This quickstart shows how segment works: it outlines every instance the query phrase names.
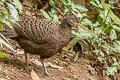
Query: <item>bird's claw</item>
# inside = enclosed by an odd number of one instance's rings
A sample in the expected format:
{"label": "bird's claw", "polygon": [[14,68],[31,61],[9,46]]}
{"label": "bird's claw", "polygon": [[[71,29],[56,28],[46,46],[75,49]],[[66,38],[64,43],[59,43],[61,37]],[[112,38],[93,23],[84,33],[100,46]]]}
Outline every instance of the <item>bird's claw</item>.
{"label": "bird's claw", "polygon": [[44,73],[46,76],[51,77],[52,75],[50,73],[49,74],[47,70],[45,70]]}

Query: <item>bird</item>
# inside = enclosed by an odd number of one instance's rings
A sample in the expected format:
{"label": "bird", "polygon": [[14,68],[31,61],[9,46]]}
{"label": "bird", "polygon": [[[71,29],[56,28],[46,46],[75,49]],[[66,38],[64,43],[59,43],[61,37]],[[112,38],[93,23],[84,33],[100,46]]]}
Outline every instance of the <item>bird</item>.
{"label": "bird", "polygon": [[18,21],[19,26],[16,24],[12,24],[13,28],[13,29],[9,30],[11,29],[5,28],[5,29],[2,33],[5,37],[17,40],[19,44],[25,51],[25,60],[27,65],[27,53],[35,54],[40,56],[40,59],[42,63],[45,75],[49,76],[49,74],[46,67],[44,63],[44,59],[49,58],[53,56],[58,52],[65,46],[69,43],[71,35],[71,28],[79,25],[79,20],[75,15],[71,15],[64,18],[61,22],[61,24],[56,23],[58,22],[48,21],[48,20],[43,18],[39,19],[40,18],[34,18],[30,16],[24,15],[25,16],[20,16],[20,21]]}

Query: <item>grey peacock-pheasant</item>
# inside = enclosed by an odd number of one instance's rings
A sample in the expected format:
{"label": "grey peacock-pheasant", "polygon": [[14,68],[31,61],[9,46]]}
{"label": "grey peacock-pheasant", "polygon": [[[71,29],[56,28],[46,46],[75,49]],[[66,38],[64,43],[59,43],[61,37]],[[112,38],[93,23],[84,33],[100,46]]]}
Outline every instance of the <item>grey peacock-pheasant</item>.
{"label": "grey peacock-pheasant", "polygon": [[[40,55],[40,58],[44,68],[44,72],[48,77],[49,75],[45,66],[43,62],[44,59],[47,58],[51,57],[61,50],[63,47],[67,45],[70,40],[71,31],[71,27],[73,26],[77,26],[79,24],[79,23],[78,19],[75,16],[71,15],[73,16],[69,16],[65,18],[64,19],[61,24],[56,23],[51,21],[49,21],[45,19],[41,19],[37,18],[35,19],[29,16],[21,16],[20,19],[22,19],[18,22],[21,27],[17,26],[19,25],[14,24],[13,26],[13,30],[9,30],[5,29],[5,30],[2,34],[9,38],[11,38],[17,40],[22,48],[25,50],[26,53],[25,54],[26,64],[27,64],[27,56],[26,52],[27,53],[35,54]],[[77,22],[78,24],[76,24]]]}

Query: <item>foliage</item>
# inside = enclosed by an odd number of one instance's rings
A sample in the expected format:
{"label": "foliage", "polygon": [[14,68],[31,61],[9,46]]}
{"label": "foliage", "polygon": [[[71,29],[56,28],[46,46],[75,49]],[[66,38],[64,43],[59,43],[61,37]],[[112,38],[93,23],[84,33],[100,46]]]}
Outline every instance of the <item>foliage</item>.
{"label": "foliage", "polygon": [[6,80],[8,79],[2,78],[0,78],[0,80]]}
{"label": "foliage", "polygon": [[60,4],[64,10],[60,10],[58,4],[58,2],[55,0],[49,0],[49,3],[51,7],[52,7],[50,11],[47,12],[43,10],[40,10],[44,17],[49,20],[52,21],[56,22],[61,23],[58,16],[59,14],[63,16],[63,17],[71,14],[71,13],[75,15],[76,16],[81,19],[84,15],[85,17],[85,14],[82,14],[78,11],[82,10],[80,11],[88,11],[88,9],[78,4],[76,5],[71,1],[73,0],[60,0],[60,1],[59,5]]}
{"label": "foliage", "polygon": [[[92,52],[96,57],[102,64],[106,64],[107,66],[106,71],[107,69],[107,75],[114,75],[114,73],[118,71],[120,68],[120,64],[119,57],[116,55],[119,55],[120,51],[119,52],[120,47],[119,34],[120,27],[118,26],[120,26],[119,22],[120,24],[120,19],[113,13],[111,9],[113,6],[113,4],[111,2],[107,3],[105,3],[105,0],[100,0],[102,1],[96,0],[91,0],[91,4],[95,7],[98,13],[98,15],[97,19],[95,23],[92,22],[86,18],[83,17],[81,20],[81,24],[82,24],[81,28],[78,29],[78,32],[73,31],[73,36],[72,34],[73,40],[68,44],[73,46],[73,43],[75,46],[75,43],[79,43],[81,45],[86,49],[90,51],[92,51]],[[84,41],[81,40],[86,40]],[[87,44],[86,43],[87,40]],[[87,49],[86,47],[87,46]]]}
{"label": "foliage", "polygon": [[0,71],[3,72],[6,70],[0,65]]}
{"label": "foliage", "polygon": [[0,59],[7,59],[7,56],[2,52],[0,52]]}
{"label": "foliage", "polygon": [[[17,23],[15,22],[19,20],[18,17],[18,10],[17,12],[16,8],[19,9],[19,10],[22,14],[22,6],[19,1],[20,0],[16,0],[10,1],[12,0],[8,1],[4,0],[0,0],[0,6],[3,6],[1,7],[0,8],[0,31],[3,31],[4,30],[3,25],[5,24],[11,28],[12,28],[11,23],[12,22]],[[3,44],[9,48],[13,51],[15,50],[9,45],[9,44],[6,38],[0,33],[0,44]]]}

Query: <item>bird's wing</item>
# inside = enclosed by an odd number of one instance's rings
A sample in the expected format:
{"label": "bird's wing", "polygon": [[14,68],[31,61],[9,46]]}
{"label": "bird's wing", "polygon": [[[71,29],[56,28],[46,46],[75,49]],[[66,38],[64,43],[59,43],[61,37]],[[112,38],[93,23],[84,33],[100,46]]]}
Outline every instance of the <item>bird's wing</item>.
{"label": "bird's wing", "polygon": [[54,38],[54,35],[55,37],[58,31],[58,26],[60,25],[54,22],[51,22],[44,19],[37,19],[39,18],[35,19],[31,17],[26,17],[28,16],[21,18],[21,22],[20,20],[19,23],[21,26],[21,27],[16,26],[15,29],[19,36],[20,35],[22,37],[24,37],[33,41],[37,42],[38,43],[42,43],[51,39],[52,38]]}

